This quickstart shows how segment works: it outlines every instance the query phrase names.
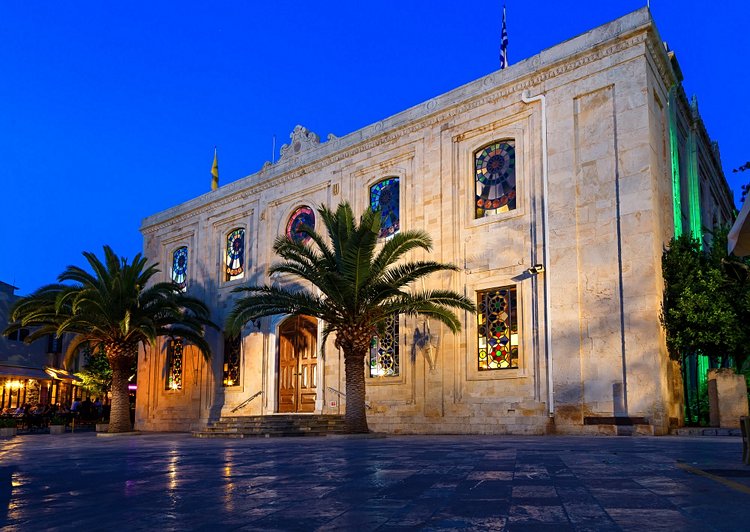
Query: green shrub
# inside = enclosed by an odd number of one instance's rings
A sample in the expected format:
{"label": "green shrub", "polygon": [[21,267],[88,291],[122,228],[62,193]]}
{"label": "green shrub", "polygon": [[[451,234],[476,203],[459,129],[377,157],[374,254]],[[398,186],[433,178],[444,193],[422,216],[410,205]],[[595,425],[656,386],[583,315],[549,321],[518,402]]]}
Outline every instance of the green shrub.
{"label": "green shrub", "polygon": [[50,420],[50,425],[65,425],[67,424],[67,420],[63,417],[59,416],[55,415],[57,416],[53,416]]}

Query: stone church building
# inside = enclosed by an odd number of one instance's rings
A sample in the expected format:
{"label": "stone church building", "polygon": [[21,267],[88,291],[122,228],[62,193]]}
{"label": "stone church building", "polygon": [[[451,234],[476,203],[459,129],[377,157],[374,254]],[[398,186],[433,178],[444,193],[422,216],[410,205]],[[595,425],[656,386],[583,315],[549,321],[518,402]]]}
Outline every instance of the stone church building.
{"label": "stone church building", "polygon": [[[324,139],[298,125],[276,163],[267,163],[257,172],[142,221],[145,256],[162,264],[163,276],[210,304],[213,320],[221,324],[232,306],[234,289],[246,283],[267,283],[273,241],[280,233],[303,239],[300,223],[321,227],[316,210],[348,200],[358,214],[371,204],[383,208],[383,239],[404,228],[426,230],[435,242],[429,258],[458,265],[459,271],[428,278],[425,288],[451,288],[477,301],[478,314],[461,314],[463,330],[455,336],[435,321],[399,317],[381,339],[375,339],[366,366],[370,429],[394,433],[615,433],[624,426],[637,433],[663,434],[682,421],[682,384],[679,367],[669,359],[659,318],[662,297],[661,254],[670,237],[685,231],[706,239],[712,226],[730,221],[735,207],[722,172],[717,145],[708,137],[695,102],[685,96],[679,64],[663,42],[646,7],[400,113],[342,137]],[[321,350],[321,324],[314,319],[280,316],[250,324],[236,342],[213,330],[207,333],[215,354],[209,363],[179,339],[141,352],[138,362],[136,424],[138,430],[191,430],[230,415],[272,415],[284,412],[342,414],[345,408],[343,356],[331,342]]]}

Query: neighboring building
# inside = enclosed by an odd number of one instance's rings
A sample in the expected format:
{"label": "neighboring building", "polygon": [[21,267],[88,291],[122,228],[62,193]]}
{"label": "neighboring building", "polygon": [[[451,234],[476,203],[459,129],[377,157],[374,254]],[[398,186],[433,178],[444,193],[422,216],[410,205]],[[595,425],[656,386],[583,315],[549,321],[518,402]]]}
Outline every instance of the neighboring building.
{"label": "neighboring building", "polygon": [[[662,296],[661,253],[674,232],[692,231],[702,238],[706,228],[729,221],[734,210],[716,150],[682,88],[680,71],[673,54],[665,49],[647,9],[643,9],[349,135],[320,142],[317,135],[297,126],[277,163],[266,163],[259,172],[143,220],[145,256],[166,266],[162,280],[172,279],[208,303],[218,324],[226,318],[238,285],[266,282],[274,237],[285,232],[294,236],[297,223],[315,224],[316,207],[349,201],[358,213],[373,204],[384,208],[384,237],[403,229],[425,229],[435,242],[430,258],[459,265],[460,271],[430,278],[426,288],[449,287],[477,300],[479,315],[462,315],[463,331],[455,336],[435,322],[401,317],[372,349],[367,383],[368,421],[374,430],[407,433],[615,433],[619,424],[636,423],[638,432],[663,434],[682,419],[682,386],[679,367],[669,359],[659,318]],[[142,430],[188,430],[230,413],[268,415],[283,411],[343,413],[343,359],[331,341],[321,350],[321,325],[313,319],[280,316],[251,324],[237,343],[208,330],[215,357],[207,365],[193,348],[175,341],[139,354],[136,426]]]}
{"label": "neighboring building", "polygon": [[[64,369],[64,338],[49,336],[46,341],[42,339],[26,345],[23,340],[31,333],[28,329],[22,329],[6,337],[0,334],[0,412],[5,408],[16,408],[24,403],[35,404],[62,403],[70,405],[74,392],[74,385],[79,379]],[[0,332],[8,326],[10,308],[18,298],[15,294],[16,287],[0,281]]]}
{"label": "neighboring building", "polygon": [[728,252],[742,257],[750,255],[750,200],[746,200],[742,207],[728,236]]}

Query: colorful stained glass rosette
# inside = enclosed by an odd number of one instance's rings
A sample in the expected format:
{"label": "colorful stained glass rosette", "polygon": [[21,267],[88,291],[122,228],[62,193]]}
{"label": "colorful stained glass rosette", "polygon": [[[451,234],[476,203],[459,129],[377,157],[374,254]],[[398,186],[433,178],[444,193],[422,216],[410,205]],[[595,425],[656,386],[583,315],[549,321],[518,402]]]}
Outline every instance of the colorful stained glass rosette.
{"label": "colorful stained glass rosette", "polygon": [[229,233],[227,237],[226,248],[226,280],[230,280],[240,278],[244,271],[245,229],[239,228]]}
{"label": "colorful stained glass rosette", "polygon": [[315,214],[311,207],[304,206],[295,210],[288,221],[285,233],[287,237],[297,242],[304,244],[308,243],[310,241],[310,237],[308,233],[304,231],[303,227],[314,229],[315,225]]}
{"label": "colorful stained glass rosette", "polygon": [[380,337],[373,337],[370,353],[370,377],[390,377],[399,375],[399,348],[398,343],[399,331],[398,320],[396,316],[392,316],[386,321],[384,334]]}
{"label": "colorful stained glass rosette", "polygon": [[509,369],[518,368],[518,341],[516,299],[516,287],[506,287],[508,288],[494,289],[479,293],[477,320],[478,320],[478,370]]}
{"label": "colorful stained glass rosette", "polygon": [[181,247],[173,252],[172,269],[172,281],[180,287],[183,291],[186,287],[187,272],[188,264],[188,247]]}
{"label": "colorful stained glass rosette", "polygon": [[399,214],[399,177],[392,177],[383,180],[372,186],[370,190],[370,203],[373,210],[381,209],[381,229],[379,235],[380,238],[388,237],[398,232],[400,223]]}
{"label": "colorful stained glass rosette", "polygon": [[516,208],[516,178],[515,149],[513,143],[509,141],[502,141],[490,145],[477,152],[475,158],[475,205],[477,218],[509,211]]}

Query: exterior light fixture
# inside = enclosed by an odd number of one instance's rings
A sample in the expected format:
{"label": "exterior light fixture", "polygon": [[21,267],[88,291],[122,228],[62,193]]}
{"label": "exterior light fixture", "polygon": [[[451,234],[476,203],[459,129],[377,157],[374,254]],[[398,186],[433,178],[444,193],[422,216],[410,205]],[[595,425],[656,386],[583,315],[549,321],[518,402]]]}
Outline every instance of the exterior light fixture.
{"label": "exterior light fixture", "polygon": [[543,264],[536,264],[526,270],[529,275],[537,275],[544,272],[545,268]]}

